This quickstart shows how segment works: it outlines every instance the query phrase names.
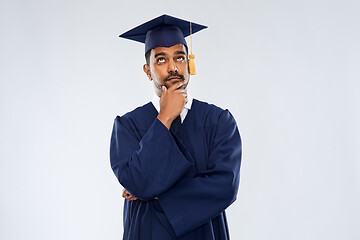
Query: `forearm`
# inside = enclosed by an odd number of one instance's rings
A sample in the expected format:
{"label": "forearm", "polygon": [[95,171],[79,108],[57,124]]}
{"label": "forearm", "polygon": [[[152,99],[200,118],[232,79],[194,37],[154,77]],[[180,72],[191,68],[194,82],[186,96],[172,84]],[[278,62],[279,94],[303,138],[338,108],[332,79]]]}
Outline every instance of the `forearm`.
{"label": "forearm", "polygon": [[135,138],[127,136],[129,132],[118,126],[114,127],[111,143],[110,153],[110,157],[112,164],[112,168],[121,185],[127,189],[133,196],[145,200],[152,199],[157,196],[170,187],[184,175],[193,164],[193,162],[185,157],[170,133],[162,123],[156,118],[153,124],[148,130],[139,143]]}

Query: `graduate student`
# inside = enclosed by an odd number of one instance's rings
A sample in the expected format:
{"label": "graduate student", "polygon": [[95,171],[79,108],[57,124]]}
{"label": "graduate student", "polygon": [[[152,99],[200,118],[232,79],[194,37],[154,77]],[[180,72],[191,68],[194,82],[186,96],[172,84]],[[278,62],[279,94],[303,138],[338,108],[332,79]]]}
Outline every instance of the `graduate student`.
{"label": "graduate student", "polygon": [[235,120],[229,111],[196,99],[189,94],[187,87],[190,77],[194,72],[193,57],[184,38],[207,27],[166,15],[162,15],[121,35],[121,37],[145,43],[146,64],[142,67],[145,73],[154,86],[154,97],[151,101],[120,117],[115,118],[111,137],[110,152],[111,167],[121,185],[125,188],[123,195],[125,199],[123,220],[124,226],[123,240],[229,240],[229,232],[225,211],[235,200],[239,186],[241,154],[241,140]]}

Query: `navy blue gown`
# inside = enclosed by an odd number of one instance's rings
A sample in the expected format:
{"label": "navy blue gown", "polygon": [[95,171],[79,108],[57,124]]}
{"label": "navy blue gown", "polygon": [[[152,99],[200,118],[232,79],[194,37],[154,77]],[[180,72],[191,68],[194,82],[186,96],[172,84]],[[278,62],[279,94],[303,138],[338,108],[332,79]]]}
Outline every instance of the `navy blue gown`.
{"label": "navy blue gown", "polygon": [[235,120],[228,110],[224,110],[213,105],[193,99],[192,106],[183,122],[176,132],[168,130],[157,118],[158,113],[151,102],[137,108],[121,117],[117,116],[114,122],[110,147],[110,156],[111,166],[119,182],[132,195],[139,199],[134,201],[125,200],[123,221],[124,225],[124,240],[214,240],[229,240],[229,235],[225,209],[235,201],[238,190],[240,176],[239,172],[241,159],[241,141]]}

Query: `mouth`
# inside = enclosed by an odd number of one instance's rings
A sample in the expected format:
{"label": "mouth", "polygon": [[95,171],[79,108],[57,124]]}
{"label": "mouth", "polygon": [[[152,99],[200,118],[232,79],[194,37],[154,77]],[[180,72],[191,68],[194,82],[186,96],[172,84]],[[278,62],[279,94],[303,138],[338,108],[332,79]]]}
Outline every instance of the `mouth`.
{"label": "mouth", "polygon": [[167,78],[166,81],[167,82],[178,82],[183,80],[184,79],[180,76],[171,76]]}
{"label": "mouth", "polygon": [[168,78],[167,81],[172,82],[177,82],[183,80],[179,77],[170,77],[172,78]]}

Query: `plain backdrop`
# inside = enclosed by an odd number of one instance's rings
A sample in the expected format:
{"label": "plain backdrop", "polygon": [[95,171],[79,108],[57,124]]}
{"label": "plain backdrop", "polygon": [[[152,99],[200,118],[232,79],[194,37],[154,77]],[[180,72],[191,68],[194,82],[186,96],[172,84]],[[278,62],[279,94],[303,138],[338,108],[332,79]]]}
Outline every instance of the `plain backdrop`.
{"label": "plain backdrop", "polygon": [[164,13],[210,26],[193,36],[193,49],[198,75],[191,77],[189,90],[195,98],[229,109],[236,118],[243,141],[243,154],[240,188],[237,201],[227,209],[230,232],[233,240],[311,240],[360,239],[360,155],[359,98],[360,83],[360,2],[355,0],[275,0],[201,1],[39,0],[0,0],[0,240],[7,240],[122,239],[122,189],[111,170],[109,160],[109,142],[114,118],[151,100],[153,93],[152,84],[143,72],[144,48],[142,44],[118,38],[119,34]]}

